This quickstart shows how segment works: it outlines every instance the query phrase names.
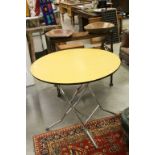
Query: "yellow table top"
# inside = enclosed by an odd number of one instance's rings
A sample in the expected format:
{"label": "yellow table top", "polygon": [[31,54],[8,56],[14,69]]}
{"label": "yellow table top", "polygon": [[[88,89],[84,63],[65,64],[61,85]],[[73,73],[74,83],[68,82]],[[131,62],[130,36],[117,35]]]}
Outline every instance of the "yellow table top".
{"label": "yellow table top", "polygon": [[120,60],[118,56],[110,52],[98,49],[80,48],[75,48],[77,49],[73,49],[65,50],[49,54],[39,59],[32,64],[31,68],[31,72],[34,77],[42,81],[55,84],[78,84],[90,82],[101,79],[113,73],[119,68],[120,64]]}

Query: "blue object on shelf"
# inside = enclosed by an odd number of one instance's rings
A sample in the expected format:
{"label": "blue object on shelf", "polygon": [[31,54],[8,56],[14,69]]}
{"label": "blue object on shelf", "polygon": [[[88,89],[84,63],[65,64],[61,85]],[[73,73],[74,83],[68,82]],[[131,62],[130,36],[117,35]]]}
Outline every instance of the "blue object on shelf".
{"label": "blue object on shelf", "polygon": [[43,13],[44,20],[47,26],[48,25],[56,25],[56,21],[53,9],[52,4],[51,5],[52,0],[40,0],[40,6]]}

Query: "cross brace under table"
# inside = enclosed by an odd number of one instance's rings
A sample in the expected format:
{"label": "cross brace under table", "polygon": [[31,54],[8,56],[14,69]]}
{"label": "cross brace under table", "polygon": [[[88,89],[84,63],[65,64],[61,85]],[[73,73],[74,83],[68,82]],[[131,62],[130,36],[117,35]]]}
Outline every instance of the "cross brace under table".
{"label": "cross brace under table", "polygon": [[[110,113],[114,115],[116,115],[115,113],[110,111],[103,108],[99,102],[89,83],[85,83],[87,84],[82,84],[75,90],[74,94],[73,94],[71,99],[69,99],[64,91],[60,85],[58,85],[58,87],[61,93],[62,97],[64,97],[64,98],[66,102],[69,106],[69,107],[63,115],[61,119],[52,124],[48,127],[46,128],[47,132],[49,129],[62,122],[67,115],[72,111],[78,119],[82,125],[83,129],[95,147],[95,148],[99,148],[98,147],[92,136],[92,135],[88,130],[86,127],[87,122],[88,122],[93,115],[98,109],[99,108],[104,111]],[[76,109],[76,105],[79,104],[81,99],[84,95],[86,91],[90,91],[89,92],[91,95],[95,100],[95,102],[97,105],[92,111],[90,115],[89,115],[85,121],[84,121],[80,118],[79,114],[81,114],[81,112]]]}

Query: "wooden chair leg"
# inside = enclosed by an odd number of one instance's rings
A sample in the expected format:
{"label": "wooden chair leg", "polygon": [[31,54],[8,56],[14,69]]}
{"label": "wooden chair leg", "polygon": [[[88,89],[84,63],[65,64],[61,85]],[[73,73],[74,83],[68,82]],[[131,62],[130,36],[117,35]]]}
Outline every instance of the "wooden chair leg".
{"label": "wooden chair leg", "polygon": [[111,50],[112,53],[113,51],[113,31],[111,31],[110,35],[111,39],[109,40],[111,40],[110,44]]}
{"label": "wooden chair leg", "polygon": [[74,27],[75,24],[75,20],[74,16],[75,15],[71,16],[71,22]]}
{"label": "wooden chair leg", "polygon": [[64,14],[61,14],[62,18],[63,23],[64,21]]}
{"label": "wooden chair leg", "polygon": [[[113,54],[113,32],[112,30],[110,35],[111,37],[110,41],[111,39],[111,44],[110,42],[111,46],[111,51]],[[113,85],[113,74],[111,74],[110,77],[110,84],[109,84],[111,88]]]}

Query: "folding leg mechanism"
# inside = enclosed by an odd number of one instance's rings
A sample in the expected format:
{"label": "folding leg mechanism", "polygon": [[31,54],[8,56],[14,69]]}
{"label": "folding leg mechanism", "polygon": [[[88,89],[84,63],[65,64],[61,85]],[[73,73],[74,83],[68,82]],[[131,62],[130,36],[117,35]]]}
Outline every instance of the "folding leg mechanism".
{"label": "folding leg mechanism", "polygon": [[[97,98],[90,86],[88,82],[87,84],[82,84],[77,88],[72,97],[69,101],[69,99],[66,95],[64,91],[60,85],[58,85],[61,95],[63,96],[67,104],[69,104],[69,107],[64,114],[61,119],[56,122],[52,124],[47,128],[46,127],[47,132],[49,129],[62,122],[67,115],[72,111],[73,111],[76,116],[81,123],[83,128],[83,129],[95,147],[95,148],[99,148],[98,147],[91,134],[86,127],[87,122],[88,122],[93,115],[98,109],[99,108],[104,111],[112,114],[116,115],[116,114],[110,111],[103,108],[97,99]],[[87,89],[88,92],[89,90],[89,92],[95,100],[97,105],[93,110],[91,113],[84,122],[82,120],[79,115],[80,114],[82,113],[78,111],[75,107],[80,101],[80,100],[84,95]]]}

